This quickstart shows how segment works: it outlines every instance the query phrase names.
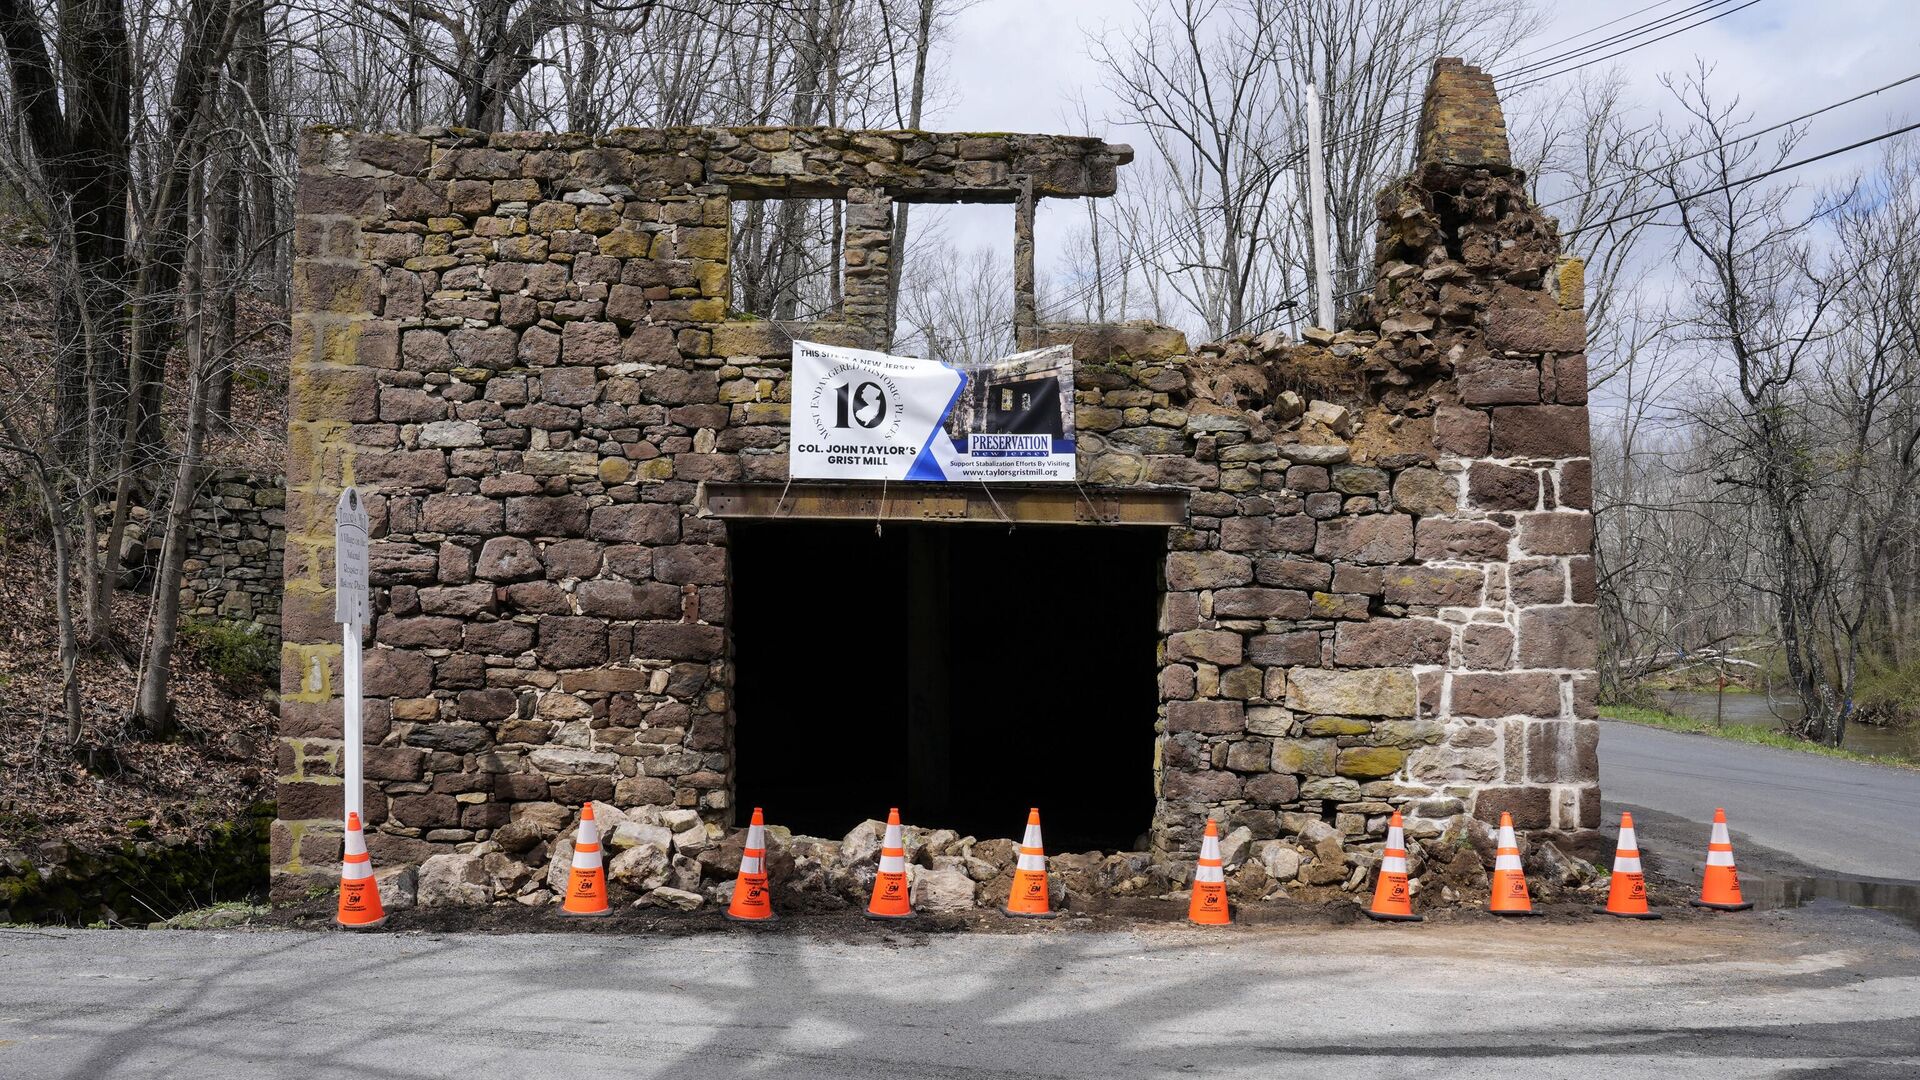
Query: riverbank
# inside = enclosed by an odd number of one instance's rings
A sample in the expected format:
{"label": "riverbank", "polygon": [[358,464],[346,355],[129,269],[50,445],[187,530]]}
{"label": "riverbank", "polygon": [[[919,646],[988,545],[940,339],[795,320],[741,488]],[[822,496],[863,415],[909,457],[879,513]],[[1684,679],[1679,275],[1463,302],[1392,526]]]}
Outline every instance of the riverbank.
{"label": "riverbank", "polygon": [[1805,741],[1773,727],[1741,723],[1716,724],[1712,721],[1685,716],[1660,709],[1623,705],[1601,706],[1601,715],[1607,719],[1648,726],[1685,734],[1695,734],[1860,762],[1888,765],[1920,772],[1920,763],[1909,758],[1820,745]]}

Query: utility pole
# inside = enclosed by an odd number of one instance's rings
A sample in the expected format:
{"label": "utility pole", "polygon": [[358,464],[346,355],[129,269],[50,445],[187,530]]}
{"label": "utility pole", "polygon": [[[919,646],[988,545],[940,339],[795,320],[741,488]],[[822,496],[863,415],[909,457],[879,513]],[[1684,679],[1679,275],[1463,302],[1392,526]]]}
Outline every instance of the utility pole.
{"label": "utility pole", "polygon": [[336,621],[342,625],[343,795],[343,816],[363,813],[363,742],[362,665],[361,642],[363,627],[370,617],[368,544],[369,516],[356,489],[348,487],[341,493],[335,509],[335,553]]}
{"label": "utility pole", "polygon": [[1310,82],[1306,86],[1306,115],[1308,130],[1308,154],[1311,248],[1314,276],[1315,308],[1318,326],[1328,330],[1336,329],[1334,315],[1332,273],[1329,260],[1326,212],[1326,180],[1319,97],[1315,85]]}

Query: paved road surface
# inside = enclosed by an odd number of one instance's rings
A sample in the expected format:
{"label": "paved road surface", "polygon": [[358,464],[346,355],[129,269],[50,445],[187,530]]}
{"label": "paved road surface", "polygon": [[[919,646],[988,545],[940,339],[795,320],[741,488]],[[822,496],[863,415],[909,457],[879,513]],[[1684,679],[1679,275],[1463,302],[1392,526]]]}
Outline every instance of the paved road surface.
{"label": "paved road surface", "polygon": [[1884,917],[1835,908],[1648,923],[1556,918],[1516,922],[1476,916],[1420,924],[1198,930],[1182,927],[915,935],[870,926],[826,940],[789,921],[769,933],[721,932],[693,937],[590,935],[353,935],[296,931],[0,931],[0,1075],[12,1080],[143,1078],[331,1080],[794,1077],[866,1080],[902,1078],[1129,1077],[1507,1078],[1895,1080],[1920,1072],[1920,933]]}
{"label": "paved road surface", "polygon": [[1726,807],[1738,850],[1742,839],[1788,854],[1813,867],[1855,875],[1920,882],[1920,771],[1857,763],[1807,753],[1682,734],[1620,722],[1602,722],[1600,744],[1601,784],[1606,801],[1629,808],[1648,808],[1702,823],[1700,846],[1704,851],[1706,826],[1716,806]]}

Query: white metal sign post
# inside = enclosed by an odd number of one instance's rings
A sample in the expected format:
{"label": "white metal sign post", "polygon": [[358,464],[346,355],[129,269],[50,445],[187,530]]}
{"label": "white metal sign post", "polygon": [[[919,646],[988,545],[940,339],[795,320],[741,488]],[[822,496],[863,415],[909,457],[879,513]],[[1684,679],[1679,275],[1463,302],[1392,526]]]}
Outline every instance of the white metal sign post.
{"label": "white metal sign post", "polygon": [[344,755],[344,813],[363,814],[361,650],[362,629],[369,616],[368,539],[369,519],[362,499],[353,487],[344,489],[335,508],[335,568],[336,602],[335,618],[343,627],[343,679],[342,696]]}

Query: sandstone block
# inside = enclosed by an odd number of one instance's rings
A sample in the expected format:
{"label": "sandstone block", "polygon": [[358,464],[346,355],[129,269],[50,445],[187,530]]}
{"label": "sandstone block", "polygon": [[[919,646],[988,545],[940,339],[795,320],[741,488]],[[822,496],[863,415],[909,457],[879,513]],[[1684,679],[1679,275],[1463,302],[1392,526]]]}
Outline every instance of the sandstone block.
{"label": "sandstone block", "polygon": [[1533,555],[1589,555],[1593,545],[1593,520],[1590,514],[1576,510],[1526,514],[1520,518],[1520,544],[1523,551]]}
{"label": "sandstone block", "polygon": [[607,628],[603,621],[595,618],[548,615],[540,618],[538,625],[538,654],[547,666],[555,668],[589,667],[606,663],[608,659]]}
{"label": "sandstone block", "polygon": [[1455,673],[1452,677],[1451,698],[1453,714],[1460,716],[1494,718],[1510,716],[1555,717],[1561,715],[1560,677],[1548,672],[1498,672],[1494,673]]}
{"label": "sandstone block", "polygon": [[1483,355],[1466,358],[1456,367],[1456,378],[1462,404],[1471,405],[1535,404],[1540,401],[1540,365],[1534,359],[1501,355]]}
{"label": "sandstone block", "polygon": [[1410,566],[1390,568],[1383,576],[1384,598],[1388,604],[1423,606],[1476,606],[1480,604],[1485,584],[1485,572],[1479,568]]}
{"label": "sandstone block", "polygon": [[1211,734],[1236,734],[1246,730],[1245,706],[1239,701],[1178,701],[1167,704],[1167,724],[1169,733],[1192,732]]}
{"label": "sandstone block", "polygon": [[1252,561],[1244,555],[1215,551],[1174,551],[1167,556],[1166,567],[1167,588],[1177,591],[1223,588],[1247,584],[1252,581]]}
{"label": "sandstone block", "polygon": [[1533,510],[1539,502],[1540,488],[1538,471],[1530,469],[1518,469],[1487,462],[1476,462],[1470,467],[1468,475],[1468,495],[1470,503],[1476,509],[1498,511]]}
{"label": "sandstone block", "polygon": [[1247,639],[1247,660],[1262,666],[1317,665],[1321,658],[1320,635],[1312,630],[1286,633],[1257,635]]}
{"label": "sandstone block", "polygon": [[1416,467],[1403,470],[1394,480],[1392,487],[1393,505],[1395,509],[1423,517],[1451,512],[1457,508],[1458,500],[1456,484],[1452,477],[1430,468]]}
{"label": "sandstone block", "polygon": [[1434,420],[1434,449],[1446,454],[1470,458],[1484,457],[1488,454],[1490,445],[1490,418],[1486,412],[1475,409],[1443,405],[1436,409]]}
{"label": "sandstone block", "polygon": [[1405,561],[1414,555],[1414,517],[1402,514],[1379,514],[1329,520],[1319,523],[1314,551],[1317,558],[1365,563],[1387,564]]}
{"label": "sandstone block", "polygon": [[1168,769],[1162,776],[1162,793],[1164,798],[1171,800],[1188,800],[1202,802],[1221,802],[1242,797],[1244,789],[1242,779],[1234,773],[1222,770],[1199,770],[1193,771]]}
{"label": "sandstone block", "polygon": [[1396,669],[1382,669],[1359,671],[1338,671],[1296,667],[1289,673],[1287,706],[1298,712],[1347,716],[1413,716],[1416,703],[1415,683],[1410,672]]}
{"label": "sandstone block", "polygon": [[1551,827],[1552,788],[1546,787],[1507,786],[1484,787],[1476,793],[1473,800],[1473,814],[1476,819],[1491,824],[1498,824],[1502,812],[1511,814],[1514,826],[1519,829],[1537,829]]}
{"label": "sandstone block", "polygon": [[1387,667],[1446,663],[1452,640],[1452,630],[1444,624],[1430,620],[1410,618],[1406,619],[1380,619],[1357,623],[1341,623],[1335,632],[1334,661],[1344,666],[1363,667]]}
{"label": "sandstone block", "polygon": [[1519,661],[1522,667],[1591,669],[1597,664],[1599,624],[1597,608],[1587,605],[1533,607],[1522,609],[1518,619]]}
{"label": "sandstone block", "polygon": [[1399,771],[1406,758],[1405,751],[1392,747],[1350,747],[1339,751],[1336,763],[1336,773],[1341,776],[1364,780],[1390,776]]}
{"label": "sandstone block", "polygon": [[1589,720],[1538,720],[1526,724],[1526,764],[1527,780],[1532,783],[1592,783],[1598,780],[1598,724]]}
{"label": "sandstone block", "polygon": [[1584,458],[1591,452],[1588,411],[1584,406],[1538,405],[1497,407],[1492,410],[1492,454],[1497,457]]}
{"label": "sandstone block", "polygon": [[1240,664],[1242,657],[1243,639],[1240,634],[1230,631],[1206,630],[1193,630],[1169,635],[1167,639],[1167,660],[1172,661],[1198,660],[1225,666]]}
{"label": "sandstone block", "polygon": [[1462,560],[1471,561],[1501,561],[1507,557],[1510,531],[1492,521],[1427,518],[1419,522],[1415,554],[1422,561]]}
{"label": "sandstone block", "polygon": [[473,571],[476,576],[489,581],[504,582],[520,581],[542,576],[544,568],[534,547],[529,541],[518,537],[504,537],[496,536],[486,542],[475,562]]}

